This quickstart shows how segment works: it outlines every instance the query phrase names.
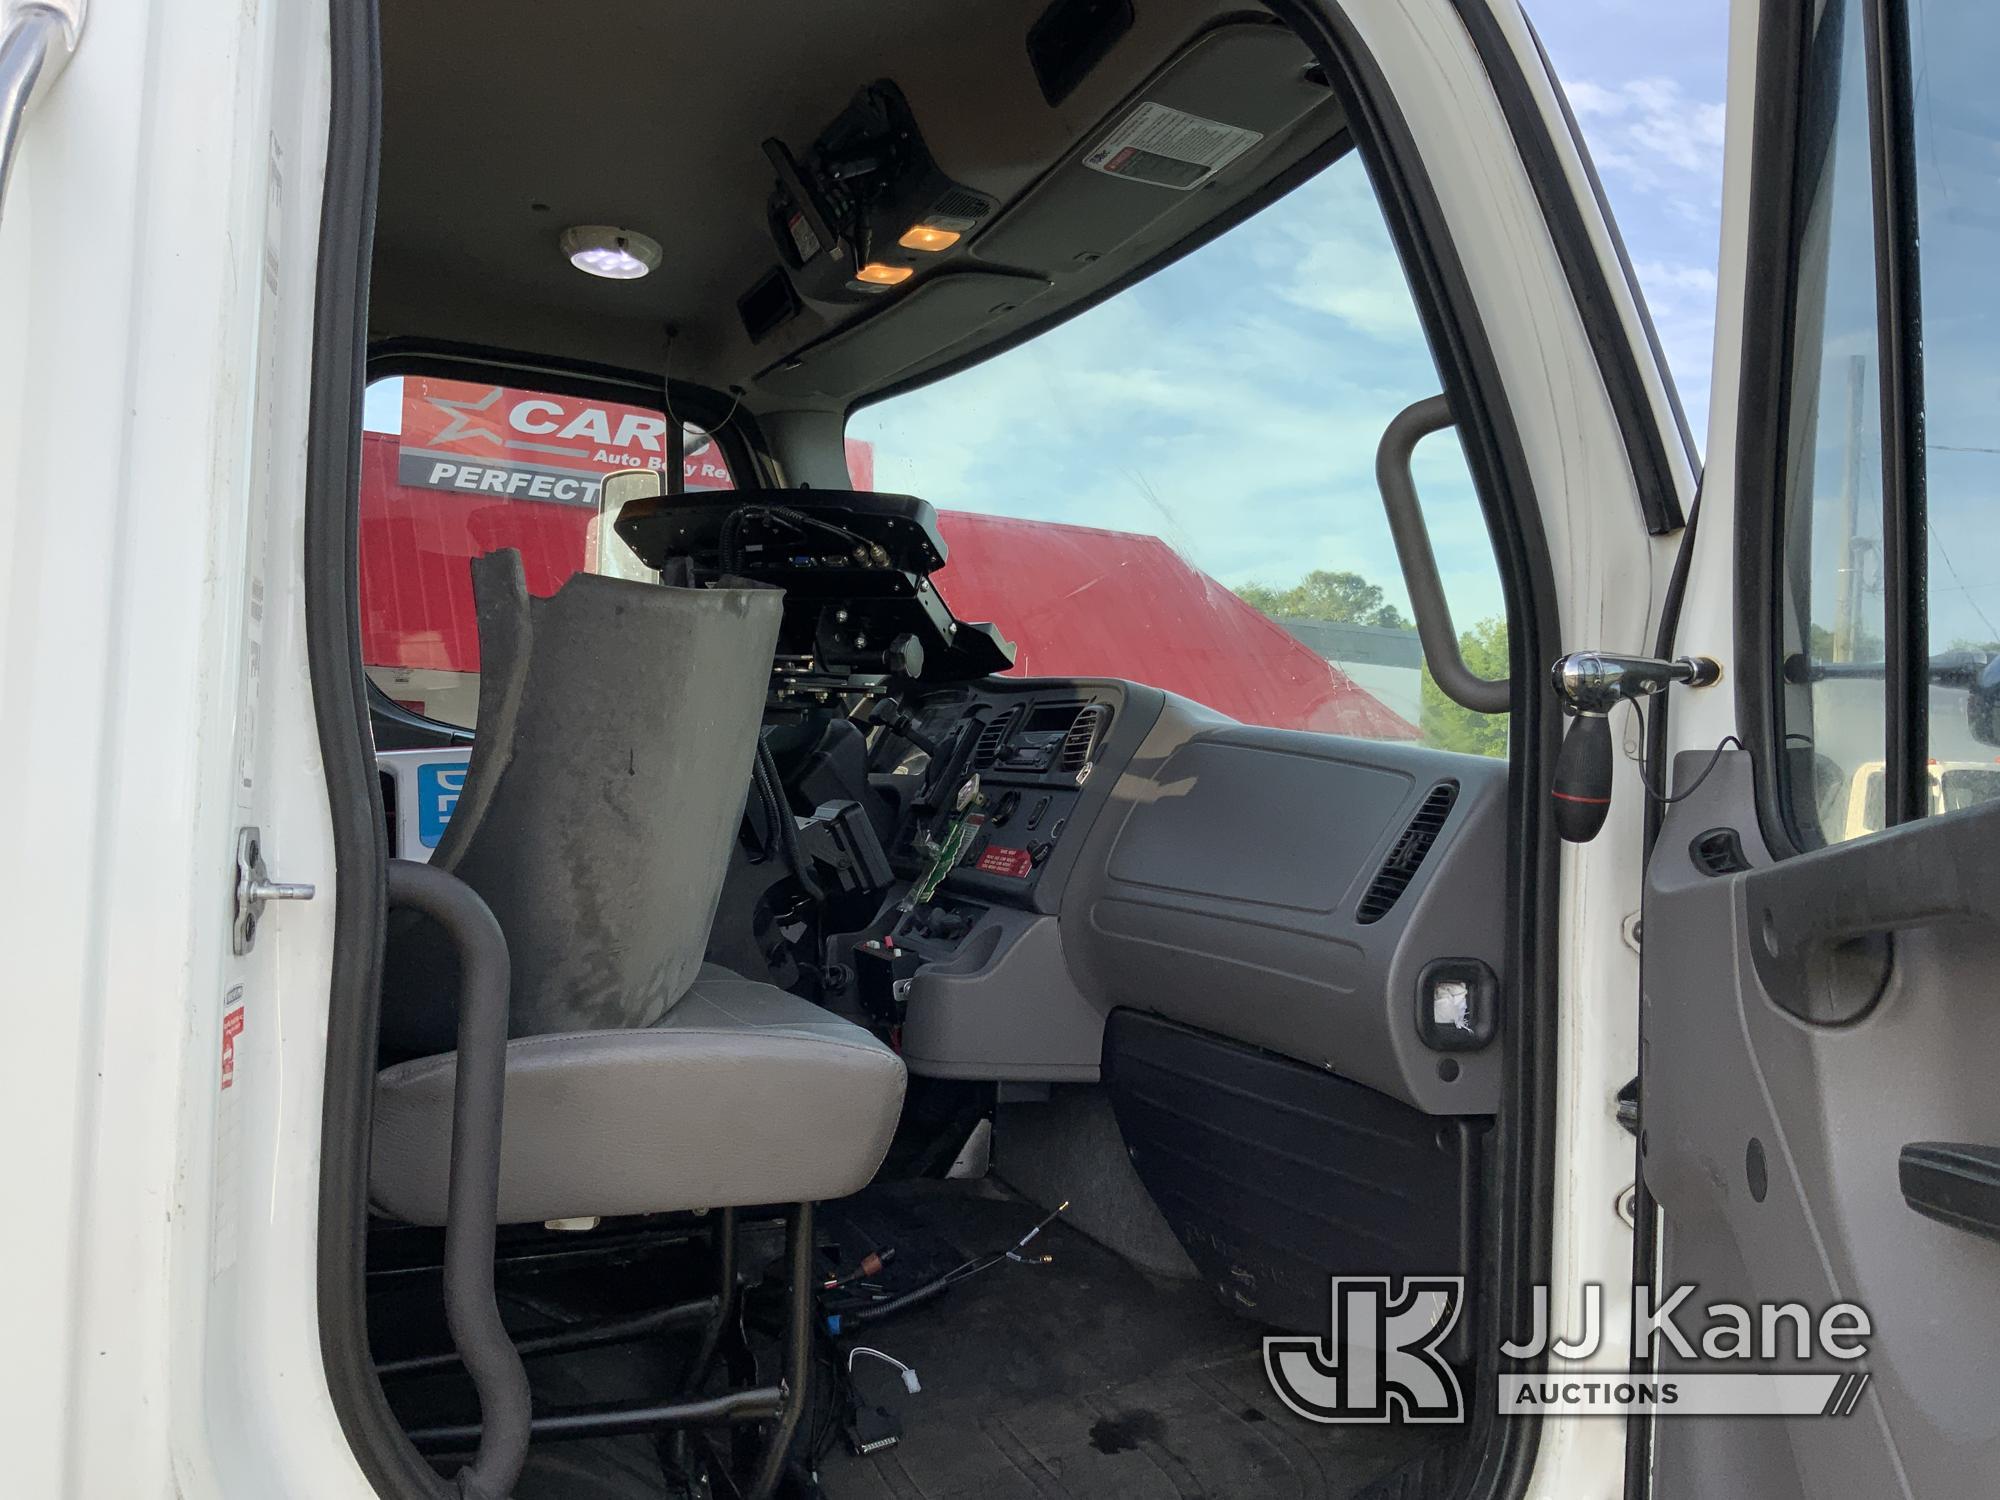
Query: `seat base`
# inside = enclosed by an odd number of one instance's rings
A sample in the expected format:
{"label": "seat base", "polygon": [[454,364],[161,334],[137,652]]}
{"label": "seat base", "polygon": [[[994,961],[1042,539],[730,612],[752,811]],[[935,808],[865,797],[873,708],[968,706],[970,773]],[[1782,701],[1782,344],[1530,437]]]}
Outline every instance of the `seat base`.
{"label": "seat base", "polygon": [[[657,1025],[646,1029],[578,1032],[520,1038],[509,1042],[498,1218],[505,1223],[826,1200],[852,1194],[871,1180],[887,1150],[901,1110],[906,1071],[895,1053],[869,1033],[802,998],[706,964],[694,984]],[[370,1197],[379,1211],[419,1225],[444,1223],[456,1055],[448,1053],[394,1065],[376,1078]]]}

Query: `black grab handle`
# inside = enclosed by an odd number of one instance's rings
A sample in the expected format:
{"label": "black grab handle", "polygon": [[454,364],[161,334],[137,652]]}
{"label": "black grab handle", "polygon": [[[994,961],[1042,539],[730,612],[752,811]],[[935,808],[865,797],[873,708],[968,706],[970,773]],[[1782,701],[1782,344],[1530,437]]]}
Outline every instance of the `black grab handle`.
{"label": "black grab handle", "polygon": [[530,1435],[530,1394],[524,1365],[500,1318],[494,1280],[511,966],[505,936],[489,907],[469,885],[443,870],[415,861],[389,860],[387,894],[391,905],[419,910],[442,926],[460,956],[461,980],[443,1268],[443,1298],[452,1341],[475,1386],[481,1419],[476,1455],[455,1481],[463,1500],[506,1500],[522,1472]]}
{"label": "black grab handle", "polygon": [[1907,1205],[1916,1212],[1958,1229],[2000,1241],[2000,1150],[1990,1146],[1942,1142],[1915,1142],[1902,1147],[1899,1164],[1900,1187]]}
{"label": "black grab handle", "polygon": [[1562,840],[1575,843],[1589,842],[1601,830],[1609,809],[1612,789],[1613,758],[1608,719],[1603,713],[1583,712],[1572,718],[1561,744],[1551,786],[1555,826]]}

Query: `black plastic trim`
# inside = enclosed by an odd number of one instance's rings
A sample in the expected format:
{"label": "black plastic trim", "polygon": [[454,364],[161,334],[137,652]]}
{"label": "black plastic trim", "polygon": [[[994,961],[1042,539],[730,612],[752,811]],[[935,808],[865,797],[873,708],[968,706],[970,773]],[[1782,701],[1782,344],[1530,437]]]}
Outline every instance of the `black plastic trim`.
{"label": "black plastic trim", "polygon": [[[1798,8],[1779,0],[1764,0],[1760,13],[1747,276],[1758,295],[1745,301],[1737,466],[1738,708],[1745,744],[1752,746],[1758,821],[1768,849],[1781,861],[1822,845],[1818,831],[1800,827],[1784,783],[1782,621],[1786,598],[1782,541],[1794,354],[1803,154],[1823,148],[1834,127],[1831,102],[1807,97],[1810,48],[1839,46],[1838,11],[1829,9],[1815,34]],[[1904,821],[1927,810],[1928,643],[1925,616],[1921,346],[1906,14],[1901,0],[1845,0],[1865,7],[1881,387],[1886,642],[1885,681],[1887,821]]]}
{"label": "black plastic trim", "polygon": [[380,139],[380,37],[372,0],[329,8],[330,122],[320,228],[310,389],[303,567],[307,656],[328,796],[337,876],[328,1011],[316,1277],[322,1353],[330,1400],[364,1476],[378,1493],[399,1500],[446,1500],[455,1493],[411,1449],[388,1405],[370,1359],[365,1304],[366,1195],[388,850],[379,781],[372,756],[359,642],[358,519],[365,329]]}
{"label": "black plastic trim", "polygon": [[1899,1186],[1907,1205],[1916,1212],[1951,1227],[2000,1242],[2000,1149],[1985,1145],[1938,1142],[1916,1142],[1903,1146],[1899,1160]]}
{"label": "black plastic trim", "polygon": [[1923,446],[1923,379],[1917,194],[1907,0],[1868,0],[1864,11],[1877,283],[1884,518],[1883,572],[1885,628],[1885,820],[1891,825],[1927,815],[1930,801],[1927,756],[1929,696],[1925,462]]}
{"label": "black plastic trim", "polygon": [[[472,743],[475,738],[474,730],[414,712],[388,696],[371,678],[366,681],[366,693],[378,749],[439,748]],[[389,744],[384,742],[392,738],[405,743]]]}
{"label": "black plastic trim", "polygon": [[[1611,285],[1526,72],[1486,0],[1451,0],[1484,66],[1536,197],[1597,364],[1625,447],[1648,532],[1658,536],[1680,529],[1686,522],[1663,432]],[[1683,415],[1644,300],[1614,229],[1613,237],[1627,285],[1658,365],[1691,467],[1695,462]],[[1580,133],[1564,99],[1562,105],[1573,143],[1606,225],[1613,220]]]}
{"label": "black plastic trim", "polygon": [[1780,782],[1782,608],[1785,600],[1779,527],[1784,489],[1798,247],[1794,229],[1801,217],[1797,171],[1805,122],[1801,119],[1809,32],[1804,11],[1787,0],[1764,0],[1759,9],[1745,285],[1757,292],[1744,298],[1735,465],[1737,708],[1741,739],[1750,750],[1758,821],[1765,845],[1779,859],[1808,847],[1794,831]]}

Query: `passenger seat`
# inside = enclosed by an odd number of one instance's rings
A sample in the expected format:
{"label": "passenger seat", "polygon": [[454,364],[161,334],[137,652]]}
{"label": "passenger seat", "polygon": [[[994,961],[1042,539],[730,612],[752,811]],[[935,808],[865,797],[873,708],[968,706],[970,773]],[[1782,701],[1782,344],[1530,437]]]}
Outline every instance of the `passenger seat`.
{"label": "passenger seat", "polygon": [[[752,766],[781,608],[777,590],[688,590],[579,574],[546,601],[528,596],[519,553],[502,550],[472,563],[482,661],[479,731],[458,807],[433,858],[485,898],[509,943],[512,986],[498,1220],[519,1222],[826,1200],[859,1190],[879,1167],[898,1119],[906,1080],[902,1061],[870,1033],[797,996],[701,962]],[[392,930],[384,977],[384,1067],[377,1077],[370,1196],[380,1211],[419,1225],[444,1223],[455,1070],[457,972],[450,947],[427,921],[397,921]]]}

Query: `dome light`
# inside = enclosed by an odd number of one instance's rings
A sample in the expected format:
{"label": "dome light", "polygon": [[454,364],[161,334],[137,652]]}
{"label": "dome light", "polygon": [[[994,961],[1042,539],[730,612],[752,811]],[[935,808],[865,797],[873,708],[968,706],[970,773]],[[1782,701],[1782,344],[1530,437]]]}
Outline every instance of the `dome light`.
{"label": "dome light", "polygon": [[560,240],[561,249],[577,269],[594,276],[617,280],[631,280],[643,277],[660,265],[662,250],[658,242],[634,231],[606,225],[574,226],[564,231]]}

